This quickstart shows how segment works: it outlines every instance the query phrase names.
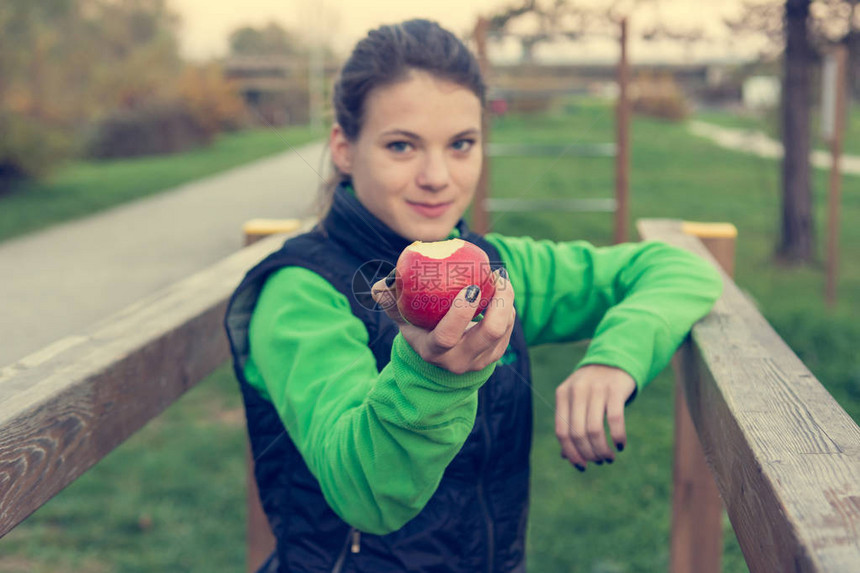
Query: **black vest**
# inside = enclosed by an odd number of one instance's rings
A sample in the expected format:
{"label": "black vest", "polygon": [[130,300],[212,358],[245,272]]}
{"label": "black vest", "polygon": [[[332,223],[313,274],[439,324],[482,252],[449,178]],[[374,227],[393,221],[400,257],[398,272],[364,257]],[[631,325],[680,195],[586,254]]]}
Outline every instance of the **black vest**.
{"label": "black vest", "polygon": [[[289,265],[302,266],[319,274],[348,298],[353,313],[364,322],[379,371],[388,363],[397,326],[382,312],[375,308],[368,287],[391,271],[402,249],[412,242],[395,233],[372,214],[343,185],[337,189],[329,215],[311,231],[291,239],[247,273],[229,302],[225,323],[243,399],[261,500],[277,541],[277,549],[267,571],[294,572],[386,573],[405,572],[439,573],[518,572],[525,571],[525,542],[529,488],[529,457],[532,435],[532,403],[529,361],[522,326],[518,319],[506,354],[479,392],[476,422],[464,446],[448,466],[438,488],[421,512],[397,531],[383,536],[360,533],[359,552],[353,553],[354,530],[329,508],[318,485],[284,428],[273,405],[248,384],[243,373],[248,354],[248,324],[262,286],[271,272]],[[497,250],[482,237],[470,231],[462,219],[457,225],[462,239],[473,242],[488,252],[493,269],[501,265]]]}

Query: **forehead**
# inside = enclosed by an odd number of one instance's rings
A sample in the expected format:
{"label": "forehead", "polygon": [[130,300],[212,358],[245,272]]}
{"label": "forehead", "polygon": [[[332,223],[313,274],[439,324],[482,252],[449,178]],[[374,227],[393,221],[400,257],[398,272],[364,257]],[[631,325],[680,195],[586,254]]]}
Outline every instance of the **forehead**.
{"label": "forehead", "polygon": [[366,105],[365,129],[370,136],[391,129],[402,129],[415,132],[420,135],[430,137],[436,133],[445,136],[471,128],[480,129],[481,105],[479,98],[468,88],[423,72],[413,71],[408,79],[396,84],[375,89],[369,94]]}

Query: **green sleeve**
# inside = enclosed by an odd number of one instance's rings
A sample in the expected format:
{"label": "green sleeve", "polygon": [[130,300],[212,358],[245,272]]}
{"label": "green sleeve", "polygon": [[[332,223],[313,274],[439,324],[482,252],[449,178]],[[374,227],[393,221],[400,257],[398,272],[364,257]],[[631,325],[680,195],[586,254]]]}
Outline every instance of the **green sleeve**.
{"label": "green sleeve", "polygon": [[444,471],[467,439],[476,418],[478,388],[492,375],[495,363],[482,370],[458,375],[424,361],[398,332],[393,343],[390,362],[380,372],[368,343],[368,333],[362,321],[352,314],[347,298],[318,274],[300,267],[287,267],[276,272],[265,284],[250,323],[250,358],[245,370],[248,381],[274,404],[285,426],[333,510],[343,519],[364,532],[384,534],[398,529],[421,511],[437,488]]}
{"label": "green sleeve", "polygon": [[518,312],[529,345],[592,339],[586,355],[577,367],[589,364],[602,364],[621,368],[632,376],[640,390],[664,368],[694,323],[707,314],[722,291],[722,281],[718,272],[702,258],[687,251],[656,241],[629,243],[607,247],[596,247],[584,241],[557,242],[489,233],[485,238],[498,249],[508,271],[515,294]]}

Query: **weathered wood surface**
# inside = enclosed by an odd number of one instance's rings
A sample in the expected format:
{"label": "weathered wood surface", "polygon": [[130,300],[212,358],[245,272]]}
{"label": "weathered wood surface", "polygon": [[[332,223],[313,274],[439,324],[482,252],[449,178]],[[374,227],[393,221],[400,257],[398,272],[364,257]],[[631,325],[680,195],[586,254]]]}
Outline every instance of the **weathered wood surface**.
{"label": "weathered wood surface", "polygon": [[[860,429],[770,326],[747,297],[726,276],[724,293],[712,312],[695,326],[681,353],[688,406],[750,571],[755,572],[855,572],[860,570]],[[643,220],[638,225],[641,237],[665,241],[713,260],[697,239],[682,234],[679,221]]]}
{"label": "weathered wood surface", "polygon": [[163,410],[186,391],[229,358],[228,346],[222,323],[230,295],[251,266],[282,244],[285,235],[275,235],[244,249],[213,266],[127,308],[77,336],[65,338],[48,347],[0,370],[0,537],[5,534]]}

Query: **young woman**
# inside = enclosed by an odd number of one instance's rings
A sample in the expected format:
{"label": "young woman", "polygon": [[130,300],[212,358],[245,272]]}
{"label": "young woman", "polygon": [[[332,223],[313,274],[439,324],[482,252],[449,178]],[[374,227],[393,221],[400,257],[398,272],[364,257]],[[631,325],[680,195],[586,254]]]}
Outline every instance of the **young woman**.
{"label": "young woman", "polygon": [[[474,195],[480,173],[485,88],[475,58],[457,38],[431,21],[415,20],[376,29],[357,44],[333,91],[336,120],[328,140],[336,176],[324,190],[327,208],[313,231],[291,239],[248,273],[232,298],[225,320],[245,405],[261,499],[278,542],[265,571],[358,572],[524,572],[532,409],[528,346],[592,338],[587,354],[556,390],[555,426],[562,456],[583,472],[589,463],[611,463],[625,445],[624,406],[664,367],[693,324],[708,312],[722,290],[718,273],[705,262],[687,252],[654,241],[598,248],[582,241],[560,243],[490,233],[483,237],[470,231],[462,217]],[[480,245],[490,257],[497,294],[479,322],[470,321],[479,300],[476,286],[464,289],[440,324],[430,332],[407,323],[396,309],[389,273],[402,250],[414,240],[433,241],[456,237]],[[363,294],[370,285],[359,280],[373,268],[372,299]]]}

